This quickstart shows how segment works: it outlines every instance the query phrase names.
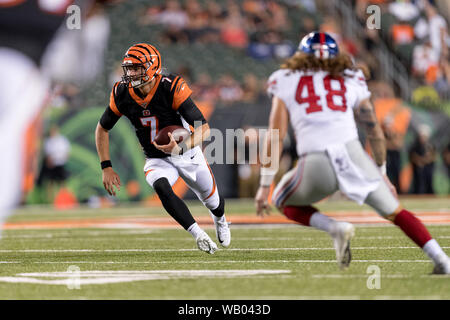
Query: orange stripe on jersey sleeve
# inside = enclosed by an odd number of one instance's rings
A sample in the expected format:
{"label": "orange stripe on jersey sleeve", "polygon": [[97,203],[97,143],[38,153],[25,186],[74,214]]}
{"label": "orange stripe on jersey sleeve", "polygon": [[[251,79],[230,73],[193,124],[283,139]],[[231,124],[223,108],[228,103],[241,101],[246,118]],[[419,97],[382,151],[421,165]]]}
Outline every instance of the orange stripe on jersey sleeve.
{"label": "orange stripe on jersey sleeve", "polygon": [[179,77],[180,76],[177,76],[173,79],[172,84],[170,90],[172,91],[173,90],[173,86],[174,86]]}
{"label": "orange stripe on jersey sleeve", "polygon": [[116,88],[118,84],[119,83],[116,83],[113,88],[110,95],[110,101],[109,106],[112,111],[118,116],[122,116],[122,114],[118,109],[116,105],[114,97]]}
{"label": "orange stripe on jersey sleeve", "polygon": [[177,110],[182,103],[191,95],[192,91],[189,87],[184,80],[184,79],[180,78],[174,90],[172,109]]}

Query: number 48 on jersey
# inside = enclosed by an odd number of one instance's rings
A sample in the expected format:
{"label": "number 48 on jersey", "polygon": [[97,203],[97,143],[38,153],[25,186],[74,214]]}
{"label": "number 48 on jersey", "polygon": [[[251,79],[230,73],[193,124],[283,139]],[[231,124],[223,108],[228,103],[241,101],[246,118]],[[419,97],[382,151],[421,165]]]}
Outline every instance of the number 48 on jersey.
{"label": "number 48 on jersey", "polygon": [[[340,111],[345,112],[347,109],[347,104],[345,95],[346,91],[344,80],[342,77],[333,77],[330,75],[328,75],[323,78],[323,83],[327,94],[326,95],[327,107],[335,111]],[[296,92],[295,99],[299,104],[303,104],[307,103],[309,105],[306,109],[307,114],[323,111],[323,107],[319,104],[321,97],[317,95],[314,87],[313,76],[302,76],[299,81]],[[334,96],[341,97],[342,105],[337,105],[334,101]],[[332,89],[332,81],[339,83],[339,89]],[[305,97],[301,97],[305,87],[307,94]]]}

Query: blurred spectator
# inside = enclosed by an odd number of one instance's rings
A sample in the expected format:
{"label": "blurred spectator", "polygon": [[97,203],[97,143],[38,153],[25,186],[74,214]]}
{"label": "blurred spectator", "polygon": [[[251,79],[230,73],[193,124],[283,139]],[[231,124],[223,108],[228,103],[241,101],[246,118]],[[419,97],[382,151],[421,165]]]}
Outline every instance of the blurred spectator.
{"label": "blurred spectator", "polygon": [[439,61],[439,56],[436,51],[432,49],[431,43],[428,38],[422,45],[416,45],[413,51],[412,64],[412,71],[413,75],[420,77],[424,77],[426,73],[429,69],[438,65]]}
{"label": "blurred spectator", "polygon": [[389,13],[396,17],[397,19],[405,22],[410,21],[418,17],[420,12],[418,7],[414,4],[413,4],[411,0],[398,0],[393,2],[388,5],[388,9]]}
{"label": "blurred spectator", "polygon": [[446,59],[441,60],[441,61],[439,69],[437,71],[436,80],[434,84],[434,87],[442,99],[446,99],[446,100],[450,99],[450,62]]}
{"label": "blurred spectator", "polygon": [[315,0],[287,0],[283,1],[286,2],[288,4],[298,4],[303,8],[310,13],[315,14],[316,12],[316,5]]}
{"label": "blurred spectator", "polygon": [[194,100],[213,102],[217,101],[219,95],[218,88],[214,84],[211,77],[208,73],[201,73],[198,77],[197,81],[192,85],[193,96]]}
{"label": "blurred spectator", "polygon": [[180,3],[176,0],[169,0],[165,2],[165,8],[163,11],[156,15],[155,19],[158,23],[179,29],[182,29],[186,27],[188,23],[188,16],[184,10],[181,7]]}
{"label": "blurred spectator", "polygon": [[41,171],[37,183],[39,185],[43,185],[45,181],[48,181],[47,192],[48,200],[53,200],[58,190],[62,185],[69,175],[65,167],[69,157],[70,151],[70,143],[67,138],[60,133],[59,128],[54,124],[50,129],[48,138],[44,139],[44,159]]}
{"label": "blurred spectator", "polygon": [[185,9],[187,13],[189,18],[189,22],[186,28],[186,32],[188,36],[190,42],[210,42],[215,39],[219,39],[219,31],[215,28],[210,26],[210,16],[208,11],[202,8],[201,4],[196,0],[187,0],[185,3]]}
{"label": "blurred spectator", "polygon": [[243,90],[242,101],[247,102],[255,102],[262,91],[260,83],[258,79],[254,74],[248,73],[244,75],[244,82],[242,88]]}
{"label": "blurred spectator", "polygon": [[237,158],[238,174],[239,179],[238,184],[238,193],[240,198],[249,198],[253,197],[257,190],[259,185],[259,159],[255,158],[258,154],[251,154],[252,151],[257,151],[257,149],[253,149],[254,145],[258,146],[258,131],[252,127],[244,127],[245,135],[245,140],[241,142],[242,141],[237,140],[237,144],[235,146],[235,153]]}
{"label": "blurred spectator", "polygon": [[252,57],[256,59],[264,59],[275,58],[282,59],[286,58],[290,56],[296,51],[296,47],[289,41],[284,40],[279,32],[272,30],[267,30],[269,31],[254,33],[252,41],[248,47],[248,54]]}
{"label": "blurred spectator", "polygon": [[385,82],[379,81],[370,81],[368,85],[369,87],[370,92],[372,93],[371,97],[374,102],[378,99],[391,99],[395,98],[394,90],[393,90],[392,86],[391,86]]}
{"label": "blurred spectator", "polygon": [[169,43],[167,44],[174,43],[187,43],[189,39],[187,34],[184,29],[180,29],[176,27],[172,26],[167,26],[164,31],[162,31],[161,37],[161,41],[164,43]]}
{"label": "blurred spectator", "polygon": [[412,43],[414,39],[414,29],[410,24],[406,23],[399,22],[394,24],[393,24],[391,28],[391,34],[394,45],[403,45]]}
{"label": "blurred spectator", "polygon": [[268,11],[266,10],[264,2],[260,0],[244,0],[242,4],[242,9],[245,16],[248,29],[249,32],[263,31],[266,29],[270,18]]}
{"label": "blurred spectator", "polygon": [[411,111],[405,107],[402,100],[391,97],[373,100],[378,120],[380,123],[386,138],[386,147],[387,151],[386,158],[386,163],[387,175],[399,194],[402,190],[400,184],[401,156],[404,146],[404,138],[407,132],[409,126],[411,115]]}
{"label": "blurred spectator", "polygon": [[103,4],[97,2],[86,9],[86,16],[81,29],[76,31],[70,30],[64,26],[59,29],[55,39],[50,45],[42,61],[43,68],[50,74],[57,83],[69,83],[73,85],[82,86],[91,83],[98,75],[103,70],[106,50],[110,32],[110,23],[109,18],[105,11]]}
{"label": "blurred spectator", "polygon": [[182,9],[180,3],[176,0],[167,0],[164,6],[160,7],[156,6],[149,8],[140,22],[144,25],[151,24],[161,24],[169,27],[173,27],[178,29],[182,29],[186,27],[188,23],[188,16],[186,12]]}
{"label": "blurred spectator", "polygon": [[434,194],[433,185],[433,181],[434,165],[436,157],[436,151],[430,140],[431,130],[429,126],[423,124],[419,126],[416,139],[411,148],[409,153],[413,171],[413,185],[412,194]]}
{"label": "blurred spectator", "polygon": [[248,36],[243,26],[243,21],[241,18],[240,14],[236,12],[232,12],[229,17],[225,19],[224,25],[221,31],[221,40],[223,43],[232,47],[241,48],[246,48],[248,41]]}
{"label": "blurred spectator", "polygon": [[281,6],[280,4],[275,1],[268,1],[266,5],[266,10],[269,12],[270,16],[268,23],[269,28],[273,30],[280,31],[287,30],[289,26],[289,20],[287,16],[287,12],[285,7]]}
{"label": "blurred spectator", "polygon": [[238,82],[229,74],[225,74],[219,79],[218,84],[219,87],[218,92],[220,101],[226,103],[224,104],[229,104],[233,102],[240,101],[243,96],[243,92]]}
{"label": "blurred spectator", "polygon": [[439,96],[439,94],[434,87],[428,85],[424,85],[419,87],[415,89],[414,90],[412,94],[412,102],[416,105],[426,108],[433,108],[440,105],[441,104],[441,100]]}
{"label": "blurred spectator", "polygon": [[448,38],[447,24],[445,20],[442,16],[438,14],[437,9],[433,5],[428,2],[425,2],[425,9],[426,19],[421,19],[416,23],[415,28],[415,33],[418,38],[422,38],[426,36],[429,36],[432,48],[436,51],[436,55],[439,57],[443,56],[444,58],[448,57],[447,36]]}

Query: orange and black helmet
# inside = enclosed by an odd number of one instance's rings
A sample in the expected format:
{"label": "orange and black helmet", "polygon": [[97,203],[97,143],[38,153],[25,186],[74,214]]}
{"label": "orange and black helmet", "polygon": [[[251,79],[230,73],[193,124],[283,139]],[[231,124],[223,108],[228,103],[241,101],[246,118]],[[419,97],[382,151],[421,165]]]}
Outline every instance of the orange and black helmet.
{"label": "orange and black helmet", "polygon": [[139,87],[151,81],[157,75],[161,73],[161,56],[157,49],[152,45],[144,43],[139,43],[130,47],[125,54],[122,62],[122,66],[124,73],[122,77],[122,81],[134,87]]}

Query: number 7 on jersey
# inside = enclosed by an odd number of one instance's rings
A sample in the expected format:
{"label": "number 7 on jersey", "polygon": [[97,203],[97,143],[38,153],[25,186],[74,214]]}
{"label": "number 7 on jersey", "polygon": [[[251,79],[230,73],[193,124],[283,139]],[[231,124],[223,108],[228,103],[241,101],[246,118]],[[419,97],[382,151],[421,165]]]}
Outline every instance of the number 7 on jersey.
{"label": "number 7 on jersey", "polygon": [[144,127],[150,127],[150,142],[153,142],[154,138],[155,138],[157,133],[158,121],[156,117],[154,116],[150,116],[152,117],[146,117],[140,118],[141,122]]}

